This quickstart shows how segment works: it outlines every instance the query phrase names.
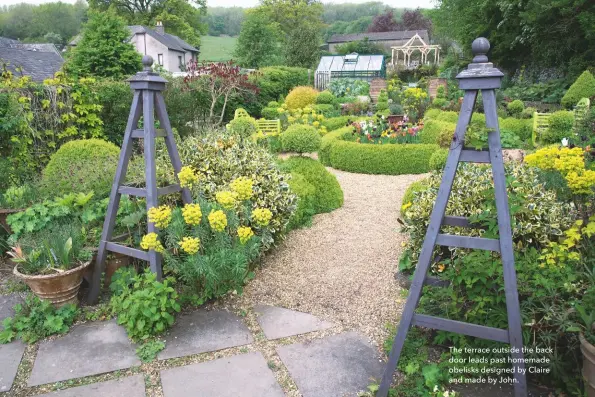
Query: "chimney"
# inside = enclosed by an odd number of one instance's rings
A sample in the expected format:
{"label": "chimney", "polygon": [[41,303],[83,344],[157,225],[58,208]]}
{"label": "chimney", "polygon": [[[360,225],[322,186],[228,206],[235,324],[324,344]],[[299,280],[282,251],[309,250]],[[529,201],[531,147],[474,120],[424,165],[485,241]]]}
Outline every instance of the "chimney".
{"label": "chimney", "polygon": [[164,27],[162,23],[162,21],[157,21],[156,24],[156,26],[154,30],[158,33],[162,35],[164,35],[165,31],[164,32]]}

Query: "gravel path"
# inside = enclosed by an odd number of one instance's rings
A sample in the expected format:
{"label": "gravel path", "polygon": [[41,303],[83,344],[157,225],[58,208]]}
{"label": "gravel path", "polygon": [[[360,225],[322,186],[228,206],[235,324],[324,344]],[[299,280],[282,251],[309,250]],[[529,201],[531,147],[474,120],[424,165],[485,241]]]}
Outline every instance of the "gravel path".
{"label": "gravel path", "polygon": [[398,216],[403,193],[412,182],[422,179],[424,175],[408,175],[396,176],[355,174],[329,169],[336,175],[345,195],[345,202],[343,207],[330,213],[316,216],[311,227],[293,231],[277,249],[266,257],[254,280],[248,284],[239,303],[243,306],[266,304],[280,306],[313,314],[349,329],[356,329],[371,339],[380,347],[386,334],[385,325],[396,321],[406,300],[400,297],[400,289],[394,278],[403,241],[406,237],[399,232]]}

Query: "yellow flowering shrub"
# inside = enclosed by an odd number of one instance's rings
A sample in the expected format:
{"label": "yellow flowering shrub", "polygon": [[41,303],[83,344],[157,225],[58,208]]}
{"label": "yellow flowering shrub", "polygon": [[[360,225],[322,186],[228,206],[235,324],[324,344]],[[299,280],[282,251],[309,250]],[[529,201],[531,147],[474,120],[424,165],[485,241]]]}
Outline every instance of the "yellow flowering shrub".
{"label": "yellow flowering shrub", "polygon": [[233,209],[236,203],[236,200],[233,193],[228,191],[222,191],[224,192],[220,192],[216,193],[216,201],[224,208],[230,210],[228,209]]}
{"label": "yellow flowering shrub", "polygon": [[150,208],[147,214],[148,216],[148,221],[155,224],[155,226],[160,228],[164,228],[168,226],[171,220],[171,216],[172,212],[170,208],[166,205],[162,205],[162,206]]}
{"label": "yellow flowering shrub", "polygon": [[241,244],[245,244],[249,239],[255,235],[250,227],[242,226],[237,229],[237,233],[240,240]]}
{"label": "yellow flowering shrub", "polygon": [[585,226],[583,220],[577,220],[570,229],[565,231],[561,242],[550,242],[547,247],[542,252],[540,258],[542,262],[539,267],[551,266],[564,266],[572,262],[576,263],[581,260],[581,255],[579,249],[584,237],[589,239],[595,235],[595,215],[590,217],[588,222]]}
{"label": "yellow flowering shrub", "polygon": [[593,189],[595,186],[595,171],[589,170],[583,170],[579,173],[574,171],[570,172],[566,175],[566,180],[569,188],[576,194],[581,194],[588,195],[593,193]]}
{"label": "yellow flowering shrub", "polygon": [[149,250],[153,250],[160,253],[164,252],[164,250],[163,246],[159,240],[157,233],[148,233],[142,237],[140,245],[142,249]]}
{"label": "yellow flowering shrub", "polygon": [[253,183],[252,179],[244,177],[239,177],[232,181],[230,185],[231,189],[235,195],[236,199],[241,201],[248,200],[252,197],[253,193]]}
{"label": "yellow flowering shrub", "polygon": [[257,208],[252,211],[252,219],[260,226],[267,226],[272,218],[272,214],[270,210],[265,208]]}
{"label": "yellow flowering shrub", "polygon": [[194,226],[199,224],[201,220],[202,216],[202,212],[199,204],[187,204],[181,209],[184,220],[188,225],[192,225]]}
{"label": "yellow flowering shrub", "polygon": [[227,217],[225,213],[221,210],[212,210],[208,216],[210,226],[214,231],[221,232],[224,230],[227,225]]}
{"label": "yellow flowering shrub", "polygon": [[181,241],[178,243],[182,250],[185,252],[190,255],[194,255],[195,254],[199,251],[200,247],[200,239],[196,237],[183,237]]}
{"label": "yellow flowering shrub", "polygon": [[593,189],[595,186],[595,171],[585,169],[584,153],[582,148],[578,147],[573,148],[550,146],[539,150],[525,157],[525,162],[529,165],[545,170],[558,170],[565,178],[568,186],[574,194],[583,195],[588,195],[593,194]]}
{"label": "yellow flowering shrub", "polygon": [[198,182],[199,178],[197,173],[192,167],[188,166],[183,166],[178,174],[178,178],[180,182],[180,187],[190,188]]}

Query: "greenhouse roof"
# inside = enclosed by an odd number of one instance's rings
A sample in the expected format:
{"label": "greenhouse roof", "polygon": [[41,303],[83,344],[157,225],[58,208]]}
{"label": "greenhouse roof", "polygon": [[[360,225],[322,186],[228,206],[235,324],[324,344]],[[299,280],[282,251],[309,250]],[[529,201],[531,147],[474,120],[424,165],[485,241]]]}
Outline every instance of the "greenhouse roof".
{"label": "greenhouse roof", "polygon": [[384,67],[384,55],[360,55],[356,53],[352,53],[344,56],[340,55],[332,56],[323,56],[321,59],[316,71],[319,72],[323,71],[338,72],[346,71],[365,72],[381,71]]}

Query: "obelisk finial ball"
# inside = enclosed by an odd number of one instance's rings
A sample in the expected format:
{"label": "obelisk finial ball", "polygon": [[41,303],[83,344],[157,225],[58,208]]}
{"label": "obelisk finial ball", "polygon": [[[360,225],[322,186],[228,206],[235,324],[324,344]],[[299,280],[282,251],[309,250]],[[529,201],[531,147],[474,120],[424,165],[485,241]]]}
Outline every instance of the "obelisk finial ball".
{"label": "obelisk finial ball", "polygon": [[474,56],[473,63],[485,63],[489,61],[486,55],[490,48],[490,44],[488,40],[483,37],[479,37],[473,41],[472,46],[472,52]]}
{"label": "obelisk finial ball", "polygon": [[153,58],[149,55],[144,55],[142,59],[142,63],[144,66],[145,70],[150,70],[153,63]]}

